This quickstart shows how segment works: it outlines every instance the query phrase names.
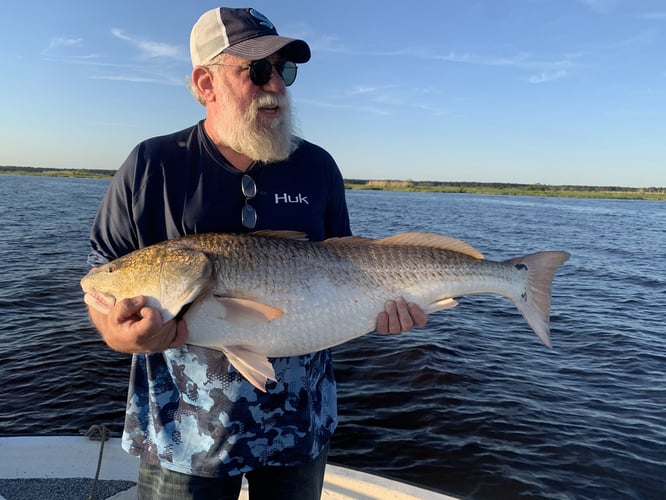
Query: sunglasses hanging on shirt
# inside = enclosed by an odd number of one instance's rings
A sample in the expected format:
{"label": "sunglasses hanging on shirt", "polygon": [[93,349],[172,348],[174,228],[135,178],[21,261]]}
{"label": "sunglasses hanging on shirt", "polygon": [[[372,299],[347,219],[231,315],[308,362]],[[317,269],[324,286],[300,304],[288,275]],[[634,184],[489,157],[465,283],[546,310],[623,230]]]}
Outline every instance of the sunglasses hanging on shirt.
{"label": "sunglasses hanging on shirt", "polygon": [[253,206],[247,202],[256,196],[257,190],[256,184],[254,180],[251,176],[244,174],[241,180],[241,189],[242,193],[245,198],[245,203],[241,212],[241,222],[243,226],[249,229],[253,229],[255,227],[257,220],[257,213]]}

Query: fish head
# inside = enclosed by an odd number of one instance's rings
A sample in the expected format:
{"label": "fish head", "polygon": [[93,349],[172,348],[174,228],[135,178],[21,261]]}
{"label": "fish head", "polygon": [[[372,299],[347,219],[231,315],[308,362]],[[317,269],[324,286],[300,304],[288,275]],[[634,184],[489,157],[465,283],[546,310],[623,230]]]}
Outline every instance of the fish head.
{"label": "fish head", "polygon": [[164,243],[138,250],[91,270],[81,281],[81,286],[85,294],[84,300],[90,306],[103,313],[108,313],[117,301],[141,295],[147,297],[147,305],[159,310],[164,322],[178,315],[182,308],[207,291],[214,284],[213,264],[207,255],[194,249],[174,247]]}

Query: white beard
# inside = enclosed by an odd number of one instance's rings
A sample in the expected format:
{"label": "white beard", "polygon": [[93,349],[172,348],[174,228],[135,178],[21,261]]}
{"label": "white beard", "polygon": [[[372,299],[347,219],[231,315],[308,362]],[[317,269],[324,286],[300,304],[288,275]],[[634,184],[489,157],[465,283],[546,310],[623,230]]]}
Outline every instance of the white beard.
{"label": "white beard", "polygon": [[[255,161],[266,163],[278,162],[287,159],[296,148],[299,140],[293,133],[293,123],[291,103],[287,96],[265,93],[256,98],[245,112],[238,108],[237,104],[230,92],[226,92],[220,97],[225,116],[223,121],[214,125],[214,129],[219,140],[225,145]],[[280,110],[280,116],[267,123],[262,123],[258,115],[260,108],[269,108],[278,106]]]}

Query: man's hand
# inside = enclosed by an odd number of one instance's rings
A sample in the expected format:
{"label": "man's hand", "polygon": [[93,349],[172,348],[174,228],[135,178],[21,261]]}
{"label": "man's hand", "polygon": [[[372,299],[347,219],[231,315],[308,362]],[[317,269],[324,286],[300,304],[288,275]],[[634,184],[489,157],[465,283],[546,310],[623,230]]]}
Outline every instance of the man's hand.
{"label": "man's hand", "polygon": [[118,301],[108,314],[101,313],[93,308],[89,307],[90,318],[99,331],[106,344],[116,351],[128,353],[141,353],[160,352],[170,348],[180,347],[184,344],[187,337],[187,328],[185,322],[181,320],[172,320],[163,324],[161,316],[158,310],[146,306],[146,299],[143,295]]}
{"label": "man's hand", "polygon": [[401,297],[393,301],[387,301],[383,312],[378,315],[376,325],[376,331],[381,334],[395,334],[411,330],[412,328],[425,326],[427,322],[427,316],[423,310],[417,305],[413,303],[408,303]]}

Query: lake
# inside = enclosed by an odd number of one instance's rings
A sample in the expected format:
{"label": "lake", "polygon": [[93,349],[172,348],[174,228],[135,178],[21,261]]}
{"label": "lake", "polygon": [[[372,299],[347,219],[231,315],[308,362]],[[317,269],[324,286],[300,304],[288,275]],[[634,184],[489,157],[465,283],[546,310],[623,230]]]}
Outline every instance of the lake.
{"label": "lake", "polygon": [[[489,260],[503,260],[541,250],[566,250],[573,255],[555,275],[551,320],[552,350],[543,346],[508,299],[491,296],[461,297],[459,307],[431,315],[427,326],[399,336],[368,335],[334,349],[339,390],[340,426],[333,440],[330,461],[419,484],[464,498],[653,499],[666,497],[666,203],[661,202],[360,191],[347,192],[354,234],[381,237],[408,230],[436,232],[458,237],[477,247]],[[77,281],[87,272],[88,231],[109,180],[0,175],[0,309],[3,319],[0,336],[0,435],[75,434],[93,424],[104,423],[121,433],[130,356],[108,350],[89,323]]]}

